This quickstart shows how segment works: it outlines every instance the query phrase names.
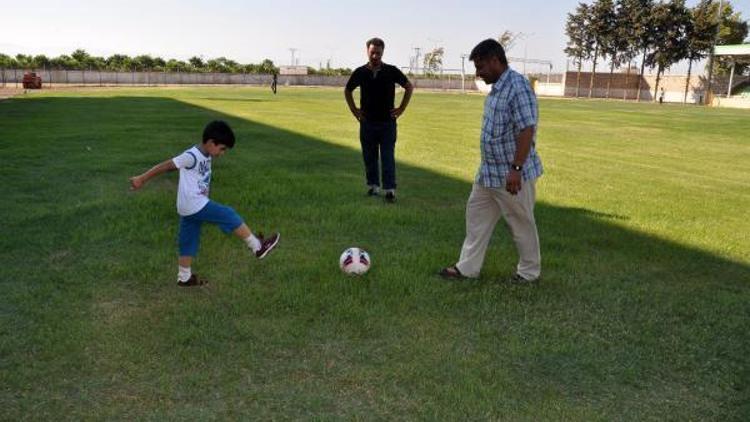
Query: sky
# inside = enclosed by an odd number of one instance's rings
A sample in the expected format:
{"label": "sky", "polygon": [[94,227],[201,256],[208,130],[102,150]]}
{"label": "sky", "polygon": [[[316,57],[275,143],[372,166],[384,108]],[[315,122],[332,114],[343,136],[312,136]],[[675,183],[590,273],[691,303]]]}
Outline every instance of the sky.
{"label": "sky", "polygon": [[[57,56],[81,48],[93,55],[104,56],[119,53],[133,56],[142,54],[185,60],[193,56],[201,56],[205,59],[224,57],[243,63],[258,63],[268,57],[277,65],[292,64],[292,48],[296,62],[317,68],[330,60],[331,66],[353,68],[366,63],[365,41],[376,35],[386,42],[384,61],[402,67],[408,66],[417,47],[422,53],[437,47],[444,47],[444,69],[461,69],[461,55],[469,53],[474,45],[485,38],[495,38],[505,30],[522,34],[507,56],[551,61],[555,73],[566,69],[564,26],[567,14],[575,9],[578,0],[543,1],[539,0],[470,2],[463,1],[381,0],[376,2],[335,0],[292,1],[288,0],[141,1],[111,2],[75,0],[61,1],[37,0],[33,2],[5,2],[0,28],[0,53]],[[750,19],[750,0],[732,0],[734,10],[741,12],[744,19]],[[473,66],[466,60],[466,72],[473,72]],[[698,0],[687,0],[687,6],[693,6]],[[529,65],[529,71],[539,70],[539,66]]]}

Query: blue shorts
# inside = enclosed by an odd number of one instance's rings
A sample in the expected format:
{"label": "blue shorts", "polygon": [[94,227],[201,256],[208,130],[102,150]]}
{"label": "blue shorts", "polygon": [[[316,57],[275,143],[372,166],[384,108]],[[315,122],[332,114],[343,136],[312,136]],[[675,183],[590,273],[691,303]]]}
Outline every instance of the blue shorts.
{"label": "blue shorts", "polygon": [[215,224],[225,233],[230,233],[243,224],[242,218],[238,215],[236,211],[230,207],[222,205],[213,201],[209,201],[201,210],[194,214],[180,217],[180,225],[178,238],[179,250],[179,256],[196,256],[199,247],[201,228],[203,222],[207,222]]}

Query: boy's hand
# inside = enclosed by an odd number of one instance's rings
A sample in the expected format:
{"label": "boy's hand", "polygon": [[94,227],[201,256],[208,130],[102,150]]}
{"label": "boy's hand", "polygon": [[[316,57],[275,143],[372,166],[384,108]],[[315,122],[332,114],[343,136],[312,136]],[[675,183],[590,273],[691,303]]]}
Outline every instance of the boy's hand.
{"label": "boy's hand", "polygon": [[129,180],[131,185],[130,189],[131,191],[140,189],[144,184],[144,182],[139,175],[134,177],[131,177]]}

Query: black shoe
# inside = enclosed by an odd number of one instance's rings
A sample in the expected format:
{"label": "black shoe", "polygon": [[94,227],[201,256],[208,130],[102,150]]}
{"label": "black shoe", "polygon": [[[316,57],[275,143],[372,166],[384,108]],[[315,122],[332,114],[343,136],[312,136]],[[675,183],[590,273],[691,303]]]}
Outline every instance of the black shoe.
{"label": "black shoe", "polygon": [[262,235],[258,234],[258,238],[261,243],[261,248],[254,253],[258,259],[262,259],[276,247],[278,243],[280,236],[278,232],[266,239],[264,239]]}
{"label": "black shoe", "polygon": [[386,203],[395,203],[396,201],[396,197],[394,192],[387,192],[384,199]]}
{"label": "black shoe", "polygon": [[178,286],[182,287],[186,287],[201,286],[208,285],[208,281],[204,279],[200,279],[197,275],[198,274],[192,274],[190,278],[185,282],[182,282],[178,280]]}
{"label": "black shoe", "polygon": [[378,189],[373,187],[374,188],[370,188],[367,192],[367,196],[379,196],[379,191]]}
{"label": "black shoe", "polygon": [[538,281],[538,277],[537,279],[530,280],[525,278],[518,274],[514,274],[513,276],[508,279],[508,282],[512,284],[523,285],[529,285],[534,284]]}

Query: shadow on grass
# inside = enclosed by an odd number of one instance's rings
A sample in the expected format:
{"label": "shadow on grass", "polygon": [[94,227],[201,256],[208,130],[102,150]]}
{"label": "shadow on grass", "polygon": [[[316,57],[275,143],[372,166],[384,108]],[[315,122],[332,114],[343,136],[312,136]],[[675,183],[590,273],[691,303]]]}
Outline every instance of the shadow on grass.
{"label": "shadow on grass", "polygon": [[[70,387],[79,393],[68,401],[48,401],[42,414],[73,409],[87,416],[86,399],[110,407],[116,415],[120,398],[132,397],[120,406],[140,405],[146,414],[170,413],[145,396],[173,397],[187,381],[232,397],[243,384],[236,371],[248,371],[261,379],[252,385],[262,395],[290,400],[286,415],[373,416],[415,416],[428,407],[436,417],[495,415],[669,417],[736,417],[747,410],[750,267],[697,249],[652,237],[614,224],[630,217],[539,202],[536,213],[542,246],[544,280],[536,288],[514,287],[495,282],[511,273],[517,257],[502,226],[495,234],[480,282],[449,284],[434,276],[440,267],[456,261],[464,232],[464,205],[471,188],[470,183],[399,163],[400,201],[394,207],[365,196],[360,152],[284,130],[163,98],[110,98],[50,98],[0,103],[0,128],[4,155],[15,159],[0,172],[4,179],[4,234],[0,242],[2,282],[7,288],[2,300],[4,370],[11,388],[27,392],[21,397],[2,392],[2,402],[17,415],[40,406],[33,400]],[[199,137],[204,123],[217,117],[228,121],[236,131],[238,146],[215,163],[211,198],[235,207],[254,229],[282,231],[282,245],[266,262],[248,264],[238,245],[207,226],[198,263],[217,282],[210,291],[178,292],[173,285],[176,175],[162,176],[137,193],[127,193],[127,178],[181,152]],[[344,278],[336,269],[339,251],[356,244],[373,254],[373,271],[360,281]],[[122,365],[131,369],[127,378],[141,389],[122,392],[112,379]],[[365,391],[341,392],[351,381],[376,391],[385,401],[367,398]],[[193,378],[196,365],[209,365],[218,379]],[[97,394],[63,380],[83,380],[103,387]],[[28,352],[41,369],[25,368]],[[401,395],[409,390],[410,402],[387,400]],[[326,359],[347,363],[345,369],[334,368]],[[186,332],[184,315],[197,315]],[[334,351],[320,352],[318,344],[326,344]],[[148,383],[155,367],[159,382]],[[211,363],[199,358],[210,352]]]}
{"label": "shadow on grass", "polygon": [[241,98],[219,97],[201,97],[197,99],[204,100],[222,102],[256,102],[260,103],[262,102],[266,102],[269,100],[258,98]]}

